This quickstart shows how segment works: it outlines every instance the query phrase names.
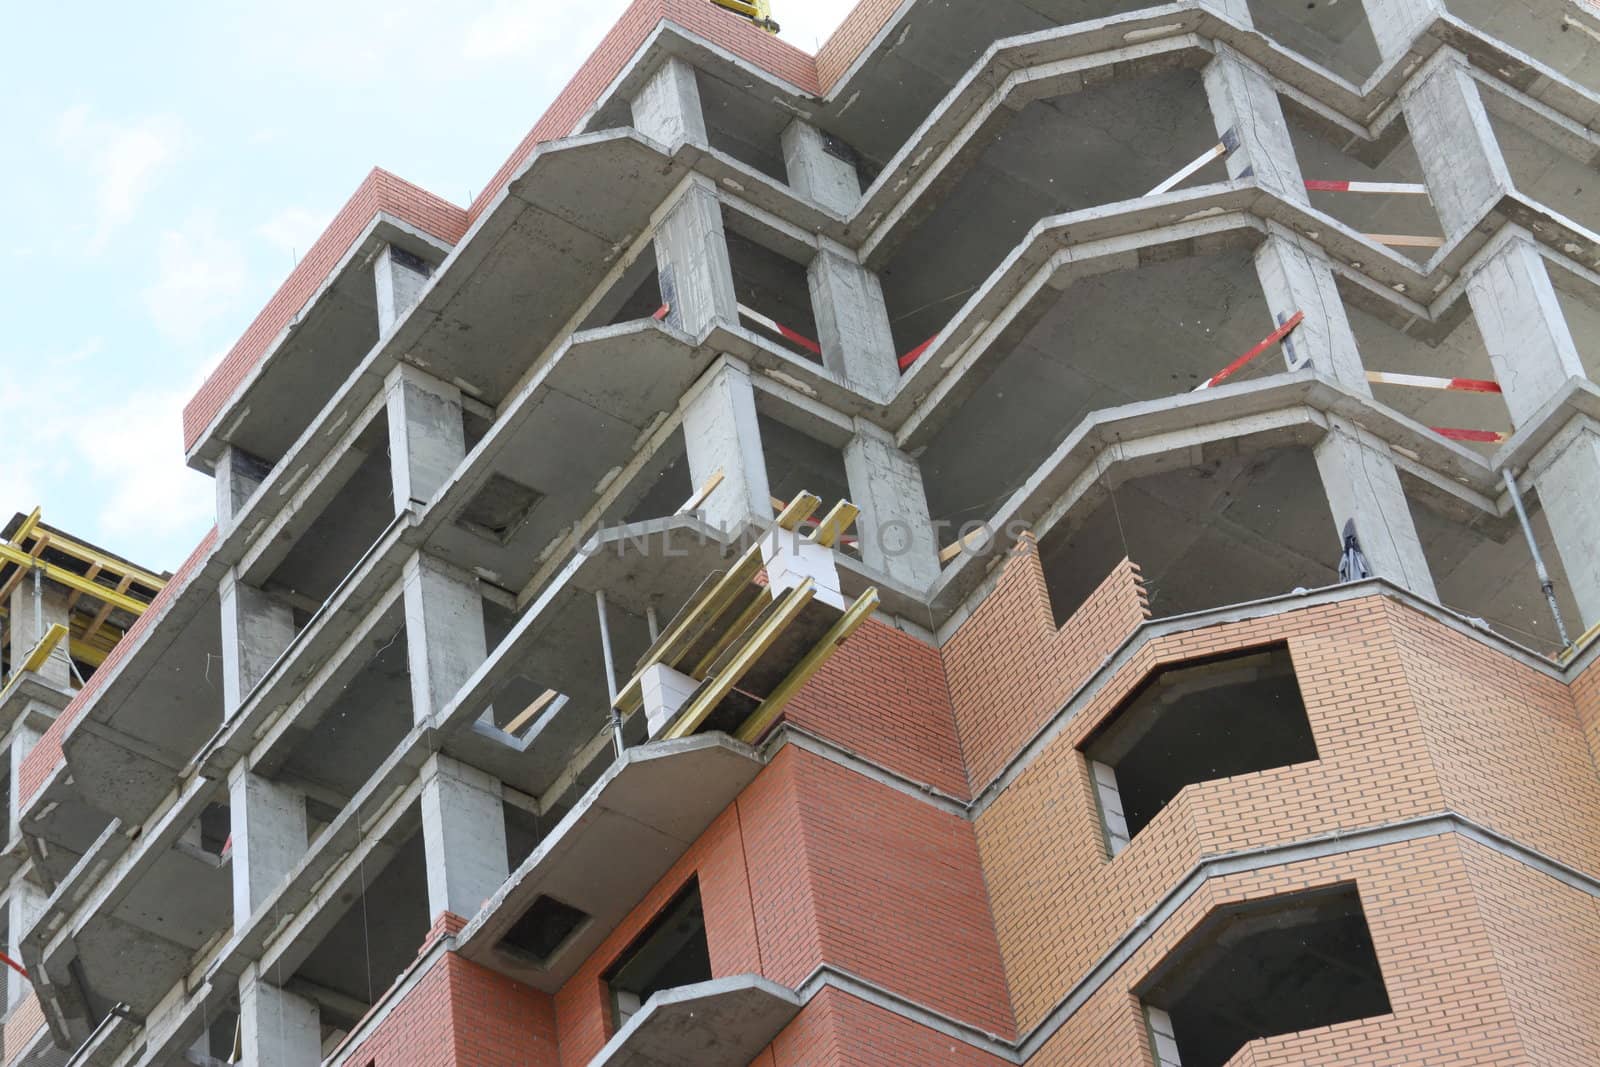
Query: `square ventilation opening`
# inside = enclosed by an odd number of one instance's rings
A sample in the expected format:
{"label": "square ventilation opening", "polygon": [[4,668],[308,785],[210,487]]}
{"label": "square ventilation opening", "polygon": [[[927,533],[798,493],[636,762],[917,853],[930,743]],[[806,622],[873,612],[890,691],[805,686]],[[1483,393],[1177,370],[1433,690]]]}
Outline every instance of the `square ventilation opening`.
{"label": "square ventilation opening", "polygon": [[505,545],[527,519],[531,512],[543,498],[544,494],[503,475],[494,474],[489,479],[468,502],[454,520],[457,526],[496,544]]}
{"label": "square ventilation opening", "polygon": [[544,967],[590,918],[588,914],[547,895],[540,895],[501,940],[499,945]]}

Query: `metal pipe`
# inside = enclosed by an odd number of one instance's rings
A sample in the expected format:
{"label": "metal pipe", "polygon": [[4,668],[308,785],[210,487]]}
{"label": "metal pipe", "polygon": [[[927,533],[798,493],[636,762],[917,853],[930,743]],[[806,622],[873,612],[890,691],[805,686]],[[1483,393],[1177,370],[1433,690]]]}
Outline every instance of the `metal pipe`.
{"label": "metal pipe", "polygon": [[42,586],[42,568],[36,565],[32,570],[35,631],[33,637],[35,642],[41,640],[44,632],[43,621]]}
{"label": "metal pipe", "polygon": [[1539,549],[1515,479],[1509,467],[1502,469],[1503,479],[1518,517],[1534,563],[1541,588],[1547,600],[1554,619],[1563,649],[1569,647],[1571,643],[1566,631],[1552,582]]}
{"label": "metal pipe", "polygon": [[656,641],[659,637],[659,625],[657,613],[654,604],[649,604],[646,608],[646,619],[650,638],[652,642]]}
{"label": "metal pipe", "polygon": [[613,654],[607,618],[607,609],[605,591],[601,589],[595,593],[607,688],[611,703],[610,716],[616,755],[620,758],[624,754],[625,746],[621,713],[616,706],[617,692]]}

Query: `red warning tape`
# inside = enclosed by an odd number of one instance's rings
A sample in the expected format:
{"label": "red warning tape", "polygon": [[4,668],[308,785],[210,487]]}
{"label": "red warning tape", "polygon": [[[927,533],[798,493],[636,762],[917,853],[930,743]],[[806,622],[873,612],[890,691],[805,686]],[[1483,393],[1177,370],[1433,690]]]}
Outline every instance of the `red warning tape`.
{"label": "red warning tape", "polygon": [[1428,191],[1425,185],[1417,183],[1405,183],[1325,180],[1305,180],[1304,185],[1309,191],[1372,193],[1411,195],[1427,195]]}
{"label": "red warning tape", "polygon": [[664,302],[657,311],[653,314],[652,319],[656,321],[664,321],[670,313],[671,305]]}
{"label": "red warning tape", "polygon": [[917,360],[938,337],[937,333],[899,357],[898,366],[902,371],[914,364]]}
{"label": "red warning tape", "polygon": [[1304,311],[1298,311],[1260,342],[1209,379],[1197,386],[1194,391],[1199,391],[1216,386],[1240,370],[1255,358],[1271,347],[1280,342],[1304,320]]}
{"label": "red warning tape", "polygon": [[19,973],[25,978],[31,979],[26,969],[8,956],[0,952],[0,961]]}
{"label": "red warning tape", "polygon": [[1434,432],[1447,439],[1479,443],[1502,443],[1511,436],[1509,432],[1502,432],[1442,427],[1430,427]]}
{"label": "red warning tape", "polygon": [[1367,381],[1376,384],[1398,385],[1441,390],[1489,393],[1502,393],[1501,388],[1497,382],[1490,380],[1463,378],[1451,378],[1376,371],[1366,371]]}

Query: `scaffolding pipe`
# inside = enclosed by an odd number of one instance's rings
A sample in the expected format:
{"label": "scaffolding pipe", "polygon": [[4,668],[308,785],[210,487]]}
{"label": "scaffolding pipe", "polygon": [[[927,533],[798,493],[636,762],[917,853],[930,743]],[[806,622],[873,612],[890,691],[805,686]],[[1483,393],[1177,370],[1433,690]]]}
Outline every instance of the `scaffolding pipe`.
{"label": "scaffolding pipe", "polygon": [[654,604],[649,604],[646,608],[646,619],[650,638],[653,644],[659,637],[659,625],[657,613]]}
{"label": "scaffolding pipe", "polygon": [[606,683],[611,704],[610,709],[610,718],[616,755],[620,759],[624,753],[625,747],[621,712],[616,705],[618,695],[613,654],[607,618],[606,596],[603,589],[597,589],[595,595],[602,648]]}
{"label": "scaffolding pipe", "polygon": [[1553,584],[1541,555],[1527,514],[1522,501],[1519,488],[1510,468],[1506,467],[1502,471],[1503,479],[1518,517],[1536,569],[1536,573],[1554,619],[1563,649],[1571,645],[1553,588]]}

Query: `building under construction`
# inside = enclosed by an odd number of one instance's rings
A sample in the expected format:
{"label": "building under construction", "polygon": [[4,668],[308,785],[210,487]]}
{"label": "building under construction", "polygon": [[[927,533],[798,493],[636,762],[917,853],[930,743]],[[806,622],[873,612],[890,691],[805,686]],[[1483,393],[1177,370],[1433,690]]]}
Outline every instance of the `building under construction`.
{"label": "building under construction", "polygon": [[370,175],[186,409],[188,462],[216,478],[217,527],[167,583],[18,519],[0,550],[11,637],[3,720],[11,732],[6,1067],[573,1065],[1245,1065],[1600,1062],[1600,650],[1600,10],[1586,0],[864,0],[814,57],[778,41],[765,3],[636,0],[474,203],[463,210],[380,170]]}

